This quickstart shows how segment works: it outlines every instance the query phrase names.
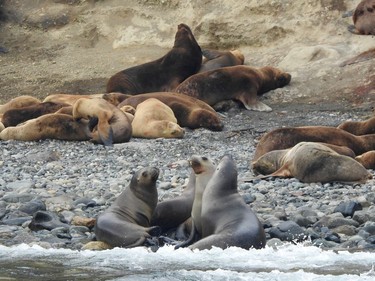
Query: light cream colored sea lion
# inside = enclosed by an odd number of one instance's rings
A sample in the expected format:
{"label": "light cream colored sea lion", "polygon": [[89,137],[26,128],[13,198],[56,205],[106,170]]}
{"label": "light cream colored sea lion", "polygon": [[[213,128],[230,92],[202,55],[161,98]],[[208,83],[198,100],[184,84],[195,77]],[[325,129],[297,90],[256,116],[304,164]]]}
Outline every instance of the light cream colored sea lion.
{"label": "light cream colored sea lion", "polygon": [[375,134],[372,134],[360,136],[356,136],[343,130],[334,127],[324,126],[306,126],[302,127],[293,127],[279,128],[267,133],[262,136],[257,145],[254,156],[253,161],[257,160],[261,156],[270,151],[290,148],[302,141],[311,142],[318,142],[332,144],[339,146],[345,146],[349,148],[357,155],[359,155],[370,150],[375,150]]}
{"label": "light cream colored sea lion", "polygon": [[200,73],[193,75],[180,84],[175,90],[176,92],[196,98],[201,100],[212,106],[220,102],[227,100],[236,100],[241,102],[247,110],[264,111],[271,111],[271,108],[258,100],[258,96],[271,90],[282,87],[290,83],[291,75],[276,68],[272,67],[267,67],[257,68],[241,65],[236,66],[226,67]]}
{"label": "light cream colored sea lion", "polygon": [[269,175],[271,176],[282,177],[293,177],[302,182],[308,183],[315,182],[320,182],[324,183],[331,182],[344,182],[351,183],[358,182],[362,183],[373,177],[366,169],[365,167],[352,158],[344,155],[339,154],[325,145],[320,143],[312,142],[300,142],[283,154],[279,154],[278,165],[281,168]]}
{"label": "light cream colored sea lion", "polygon": [[85,95],[77,94],[68,94],[61,93],[57,94],[52,94],[47,96],[43,101],[44,102],[64,103],[65,104],[74,105],[74,104],[78,99],[85,98],[91,99],[92,98],[100,98],[104,95],[102,94],[89,94]]}
{"label": "light cream colored sea lion", "polygon": [[6,103],[2,105],[0,105],[0,114],[2,114],[8,110],[17,108],[21,108],[23,107],[41,103],[41,101],[37,98],[31,96],[25,95],[23,95],[12,99]]}
{"label": "light cream colored sea lion", "polygon": [[[90,122],[95,124],[90,124],[90,128],[92,131],[92,141],[106,145],[111,145],[114,143],[119,143],[128,142],[132,135],[132,128],[131,123],[127,115],[117,107],[113,105],[101,98],[95,98],[89,99],[85,98],[81,98],[74,103],[73,110],[73,118],[78,121],[82,118],[90,120]],[[93,122],[94,119],[98,122]]]}
{"label": "light cream colored sea lion", "polygon": [[132,123],[133,137],[146,138],[183,138],[185,131],[177,124],[177,120],[174,115],[172,109],[162,102],[155,98],[151,98],[146,100],[138,105]]}
{"label": "light cream colored sea lion", "polygon": [[342,123],[338,126],[338,128],[346,131],[354,135],[360,136],[361,135],[371,134],[375,134],[375,117],[372,117],[364,121],[346,121]]}
{"label": "light cream colored sea lion", "polygon": [[351,32],[355,34],[368,35],[375,35],[375,0],[362,0],[357,6],[352,17],[354,25],[349,26],[348,29]]}
{"label": "light cream colored sea lion", "polygon": [[231,156],[227,155],[222,158],[204,191],[202,198],[201,220],[202,226],[202,238],[188,248],[202,250],[214,247],[219,247],[223,249],[230,247],[238,247],[246,249],[254,248],[257,249],[264,248],[266,244],[266,236],[263,227],[255,213],[251,209],[244,201],[238,191],[237,184],[237,168]]}
{"label": "light cream colored sea lion", "polygon": [[0,132],[5,129],[5,127],[1,121],[0,124]]}
{"label": "light cream colored sea lion", "polygon": [[356,157],[355,160],[356,160],[363,165],[366,169],[370,169],[375,170],[375,150],[373,150],[364,153]]}
{"label": "light cream colored sea lion", "polygon": [[161,234],[159,233],[153,233],[161,230],[157,227],[150,227],[150,220],[157,204],[158,198],[156,184],[159,174],[159,168],[149,167],[138,170],[134,175],[130,183],[122,193],[118,197],[110,207],[98,216],[94,230],[98,241],[102,241],[113,247],[123,247],[128,248],[141,246],[154,234]]}
{"label": "light cream colored sea lion", "polygon": [[199,72],[209,71],[217,69],[222,67],[226,67],[238,65],[243,65],[244,63],[244,56],[240,50],[224,51],[213,50],[203,49],[202,52],[203,56],[205,57],[203,61],[200,69]]}
{"label": "light cream colored sea lion", "polygon": [[91,139],[91,134],[89,130],[87,122],[83,121],[75,121],[71,115],[51,113],[27,121],[14,127],[8,127],[1,131],[0,136],[0,140],[9,140],[36,141],[46,139],[54,139],[72,141],[85,141]]}

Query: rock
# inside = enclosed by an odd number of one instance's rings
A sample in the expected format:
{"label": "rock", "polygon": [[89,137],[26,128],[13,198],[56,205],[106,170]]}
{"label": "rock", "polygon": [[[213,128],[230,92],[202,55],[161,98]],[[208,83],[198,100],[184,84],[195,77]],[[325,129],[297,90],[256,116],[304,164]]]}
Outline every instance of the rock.
{"label": "rock", "polygon": [[271,227],[268,231],[269,235],[273,238],[277,238],[283,241],[295,241],[300,242],[306,238],[304,231],[299,225],[292,221],[285,221],[287,222],[282,222],[275,227]]}
{"label": "rock", "polygon": [[46,211],[37,211],[34,215],[30,224],[29,223],[29,228],[34,231],[43,230],[41,229],[51,230],[58,227],[62,227],[69,228],[69,225],[60,221],[60,219],[55,213]]}
{"label": "rock", "polygon": [[96,220],[95,218],[88,218],[86,217],[74,216],[71,222],[72,225],[79,226],[84,226],[89,228],[93,228],[95,224]]}
{"label": "rock", "polygon": [[349,216],[352,217],[355,212],[359,210],[362,210],[362,206],[358,202],[352,201],[348,201],[344,202],[341,202],[334,210],[334,212],[340,212],[345,217]]}
{"label": "rock", "polygon": [[46,206],[43,201],[42,201],[39,199],[35,199],[28,202],[26,204],[22,204],[19,208],[19,210],[30,215],[32,215],[37,211],[41,210],[44,211],[46,210]]}

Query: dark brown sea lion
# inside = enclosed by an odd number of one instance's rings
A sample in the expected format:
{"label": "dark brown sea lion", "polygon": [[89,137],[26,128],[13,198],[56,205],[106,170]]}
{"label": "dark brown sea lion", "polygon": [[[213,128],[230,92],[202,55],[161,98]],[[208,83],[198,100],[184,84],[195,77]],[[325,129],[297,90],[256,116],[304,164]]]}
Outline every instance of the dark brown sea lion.
{"label": "dark brown sea lion", "polygon": [[187,185],[183,191],[181,195],[171,199],[165,200],[157,204],[151,220],[151,226],[159,226],[163,232],[176,228],[187,220],[191,216],[191,212],[194,198],[195,190],[195,173],[191,171]]}
{"label": "dark brown sea lion", "polygon": [[357,6],[352,17],[354,25],[349,26],[348,29],[351,32],[355,34],[368,35],[375,35],[375,0],[362,0]]}
{"label": "dark brown sea lion", "polygon": [[205,59],[204,59],[200,69],[199,72],[202,72],[214,70],[222,67],[226,67],[238,65],[243,65],[244,63],[244,55],[239,50],[225,51],[211,50],[203,49],[202,52]]}
{"label": "dark brown sea lion", "polygon": [[257,145],[253,160],[254,161],[269,151],[290,148],[302,141],[311,142],[319,142],[333,144],[339,146],[345,146],[349,148],[357,155],[359,155],[370,150],[375,150],[375,134],[360,136],[356,136],[338,128],[326,126],[307,126],[303,127],[289,127],[276,129],[263,135]]}
{"label": "dark brown sea lion", "polygon": [[8,101],[7,103],[0,105],[0,114],[2,114],[11,109],[20,108],[40,103],[41,101],[37,98],[31,96],[25,95],[21,95],[23,96],[16,97]]}
{"label": "dark brown sea lion", "polygon": [[371,150],[371,151],[366,152],[356,157],[355,160],[356,160],[363,165],[366,169],[370,169],[375,170],[375,150]]}
{"label": "dark brown sea lion", "polygon": [[130,248],[144,245],[147,239],[151,237],[155,230],[161,231],[158,227],[150,227],[150,220],[157,204],[158,198],[156,184],[159,174],[159,169],[154,167],[147,167],[139,170],[134,174],[130,183],[109,208],[99,215],[94,229],[97,240],[102,241],[114,247],[121,247]]}
{"label": "dark brown sea lion", "polygon": [[142,102],[150,98],[155,98],[161,101],[170,107],[173,111],[178,123],[182,127],[188,127],[192,129],[201,128],[201,127],[216,131],[221,131],[223,128],[223,124],[217,112],[210,106],[204,102],[195,98],[171,92],[158,92],[154,93],[142,94],[133,96],[125,100],[118,105],[120,108],[125,105],[130,105],[135,108]]}
{"label": "dark brown sea lion", "polygon": [[212,106],[222,101],[229,100],[236,100],[241,102],[247,110],[266,111],[271,111],[271,108],[258,100],[258,96],[269,91],[289,84],[291,79],[291,75],[276,68],[270,67],[255,68],[250,66],[238,65],[239,66],[226,67],[193,75],[180,84],[175,90],[176,92],[196,98],[201,100]]}
{"label": "dark brown sea lion", "polygon": [[53,139],[73,141],[85,141],[91,139],[91,133],[89,130],[87,122],[83,121],[83,120],[79,122],[75,121],[71,115],[53,113],[49,114],[46,114],[34,119],[29,120],[17,126],[5,128],[0,134],[0,139],[5,140],[11,140],[34,141],[46,139]]}
{"label": "dark brown sea lion", "polygon": [[117,107],[113,105],[101,98],[95,98],[89,99],[85,98],[81,98],[74,103],[73,110],[73,118],[78,121],[82,118],[89,120],[97,119],[97,123],[92,130],[92,141],[106,145],[111,145],[115,143],[119,143],[128,142],[132,135],[132,129],[131,122],[126,114]]}
{"label": "dark brown sea lion", "polygon": [[154,61],[129,68],[117,73],[110,78],[107,84],[107,92],[119,92],[133,95],[152,92],[165,91],[171,91],[180,83],[188,77],[197,72],[201,66],[202,58],[201,49],[194,37],[190,28],[185,24],[179,24],[173,48],[164,56]]}
{"label": "dark brown sea lion", "polygon": [[232,158],[227,155],[222,158],[215,171],[208,183],[203,194],[202,201],[201,219],[202,225],[202,239],[189,246],[190,249],[197,249],[201,250],[216,247],[224,249],[230,247],[238,247],[246,249],[254,248],[257,249],[264,248],[266,244],[266,236],[262,225],[256,215],[246,203],[238,192],[237,185],[237,168]]}
{"label": "dark brown sea lion", "polygon": [[43,102],[20,108],[16,108],[8,110],[4,113],[2,117],[2,121],[5,127],[15,126],[28,120],[36,118],[45,114],[53,113],[64,107],[69,106],[68,104],[55,103],[51,102]]}
{"label": "dark brown sea lion", "polygon": [[338,128],[346,131],[352,134],[357,136],[362,135],[371,134],[375,134],[375,117],[372,117],[364,121],[346,121],[342,123],[338,126]]}
{"label": "dark brown sea lion", "polygon": [[[339,154],[322,143],[310,142],[300,142],[292,148],[287,150],[285,154],[279,154],[278,163],[279,168],[269,176],[284,177],[293,177],[302,182],[308,183],[317,182],[327,183],[328,182],[344,182],[353,183],[358,182],[362,183],[373,177],[366,169],[365,167],[352,158],[344,155]],[[258,159],[257,165],[262,162],[262,157],[267,157],[267,153]],[[275,152],[274,150],[269,153]]]}

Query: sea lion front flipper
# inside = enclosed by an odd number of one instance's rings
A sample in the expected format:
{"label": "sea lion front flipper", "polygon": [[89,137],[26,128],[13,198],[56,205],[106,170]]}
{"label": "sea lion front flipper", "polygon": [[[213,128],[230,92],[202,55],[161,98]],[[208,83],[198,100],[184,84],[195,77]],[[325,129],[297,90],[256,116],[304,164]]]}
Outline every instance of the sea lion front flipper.
{"label": "sea lion front flipper", "polygon": [[349,25],[347,29],[348,29],[348,31],[354,34],[358,34],[356,35],[360,34],[356,27],[353,25]]}
{"label": "sea lion front flipper", "polygon": [[112,146],[113,144],[113,130],[109,123],[105,121],[101,121],[100,118],[98,124],[97,129],[99,138],[102,143],[106,146]]}
{"label": "sea lion front flipper", "polygon": [[254,102],[256,103],[249,104],[243,103],[245,107],[247,110],[260,111],[267,112],[272,111],[272,108],[262,102],[258,101]]}
{"label": "sea lion front flipper", "polygon": [[257,90],[252,88],[253,89],[249,89],[245,92],[243,92],[236,97],[233,99],[235,99],[241,102],[247,110],[262,111],[272,111],[272,108],[271,108],[267,105],[259,101],[257,95]]}
{"label": "sea lion front flipper", "polygon": [[281,168],[270,175],[268,176],[281,177],[293,177],[293,175],[291,173],[289,167],[288,169],[288,165],[283,165]]}
{"label": "sea lion front flipper", "polygon": [[222,52],[215,50],[203,49],[202,52],[203,56],[208,60],[211,60],[221,56],[222,54]]}

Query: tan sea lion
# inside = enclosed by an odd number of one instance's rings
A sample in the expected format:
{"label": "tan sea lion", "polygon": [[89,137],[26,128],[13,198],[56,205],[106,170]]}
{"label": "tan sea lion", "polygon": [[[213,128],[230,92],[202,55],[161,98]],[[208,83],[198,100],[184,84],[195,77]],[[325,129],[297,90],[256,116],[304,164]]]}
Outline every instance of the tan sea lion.
{"label": "tan sea lion", "polygon": [[236,100],[241,102],[247,110],[266,111],[271,111],[271,108],[258,100],[258,96],[271,90],[288,85],[291,79],[291,75],[276,68],[270,67],[255,68],[249,66],[239,65],[237,66],[227,67],[195,74],[188,78],[175,89],[176,92],[196,98],[201,100],[212,106],[224,100]]}
{"label": "tan sea lion", "polygon": [[368,35],[375,35],[375,0],[362,0],[357,6],[352,17],[354,25],[350,25],[348,28],[349,31],[355,34]]}
{"label": "tan sea lion", "polygon": [[94,98],[90,99],[82,98],[76,101],[73,107],[73,118],[78,121],[82,118],[90,120],[97,120],[96,126],[92,126],[92,141],[106,145],[111,145],[115,143],[119,143],[128,142],[132,135],[132,128],[131,123],[127,115],[117,107],[113,105],[101,98]]}
{"label": "tan sea lion", "polygon": [[203,49],[202,52],[203,56],[205,57],[201,66],[199,72],[202,72],[214,70],[222,67],[226,67],[238,65],[243,65],[244,63],[244,56],[241,52],[240,50],[224,51],[213,50]]}
{"label": "tan sea lion", "polygon": [[194,37],[190,28],[185,24],[179,24],[173,48],[164,56],[156,60],[126,69],[117,73],[110,78],[107,84],[107,92],[118,92],[135,95],[137,94],[162,91],[171,91],[180,83],[188,77],[197,72],[201,66],[202,58],[201,49]]}
{"label": "tan sea lion", "polygon": [[346,121],[342,123],[338,126],[338,128],[346,131],[354,135],[360,136],[361,135],[371,134],[375,134],[375,117],[372,117],[364,121]]}
{"label": "tan sea lion", "polygon": [[8,127],[1,131],[0,136],[0,140],[9,140],[36,141],[46,139],[54,139],[72,141],[85,141],[91,139],[91,134],[89,130],[87,122],[83,121],[83,120],[79,122],[75,121],[71,115],[53,113],[49,114],[46,114],[34,119],[29,120],[14,127]]}
{"label": "tan sea lion", "polygon": [[5,127],[1,121],[0,124],[0,132],[5,129]]}
{"label": "tan sea lion", "polygon": [[228,154],[222,158],[215,171],[208,183],[203,194],[202,201],[201,219],[202,225],[202,238],[188,248],[201,250],[216,247],[224,249],[230,247],[238,247],[246,249],[254,248],[257,249],[264,248],[266,244],[266,236],[262,225],[256,215],[246,203],[238,192],[237,185],[237,168],[232,158]]}
{"label": "tan sea lion", "polygon": [[193,155],[190,160],[190,164],[195,174],[195,187],[194,198],[191,213],[192,223],[189,238],[185,241],[175,246],[175,250],[176,249],[190,245],[202,237],[202,227],[203,227],[201,218],[202,204],[202,197],[205,190],[207,184],[211,178],[216,168],[216,164],[210,159],[206,157],[196,156],[198,155]]}
{"label": "tan sea lion", "polygon": [[130,183],[120,195],[116,199],[110,207],[98,216],[94,230],[97,241],[102,241],[114,247],[121,247],[130,248],[144,245],[147,239],[153,235],[155,231],[160,231],[159,227],[150,227],[150,220],[157,204],[158,197],[156,184],[159,174],[159,169],[154,167],[149,167],[138,170],[133,176]]}
{"label": "tan sea lion", "polygon": [[102,98],[114,105],[117,106],[126,99],[132,96],[132,95],[125,94],[117,92],[113,92],[111,93],[107,93],[103,94]]}
{"label": "tan sea lion", "polygon": [[44,102],[64,103],[65,104],[74,105],[74,104],[78,99],[85,98],[90,98],[88,99],[95,98],[100,98],[104,95],[102,94],[83,94],[85,95],[79,94],[68,94],[60,93],[58,94],[52,94],[47,96],[43,101]]}
{"label": "tan sea lion", "polygon": [[201,127],[216,131],[221,131],[223,128],[223,124],[215,110],[210,106],[204,102],[192,97],[170,92],[157,92],[155,93],[142,94],[130,97],[119,104],[118,107],[121,107],[125,105],[130,105],[136,108],[142,102],[150,98],[156,98],[170,107],[173,111],[178,123],[182,127],[188,127],[192,129],[201,128]]}
{"label": "tan sea lion", "polygon": [[[253,169],[254,174],[259,175],[257,174],[267,175],[271,174],[275,172],[281,168],[283,164],[281,160],[282,160],[285,155],[290,149],[274,150],[270,151],[266,153],[251,163],[252,171]],[[338,154],[347,156],[354,159],[356,156],[354,152],[349,148],[345,146],[338,146],[330,144],[324,143],[318,143],[328,147],[338,153]]]}
{"label": "tan sea lion", "polygon": [[366,169],[370,169],[375,170],[375,150],[371,150],[371,151],[366,152],[356,157],[355,160],[356,160],[366,168]]}
{"label": "tan sea lion", "polygon": [[64,107],[69,106],[66,104],[57,103],[49,102],[43,102],[24,107],[11,109],[4,112],[2,117],[2,121],[5,127],[15,126],[28,120],[36,118],[45,114],[53,113]]}
{"label": "tan sea lion", "polygon": [[179,126],[173,112],[171,108],[159,100],[154,98],[151,98],[144,101],[137,106],[132,123],[132,136],[142,138],[182,138],[185,132],[184,129]]}
{"label": "tan sea lion", "polygon": [[326,126],[306,126],[302,127],[288,127],[276,129],[263,135],[257,145],[254,156],[253,161],[257,160],[261,156],[270,151],[290,148],[302,141],[310,142],[319,142],[333,144],[339,146],[345,146],[349,148],[357,155],[359,155],[370,150],[375,150],[375,134],[360,136],[356,136],[338,128]]}
{"label": "tan sea lion", "polygon": [[2,105],[0,105],[0,114],[2,114],[11,109],[20,108],[27,106],[33,105],[35,104],[39,104],[41,101],[37,98],[31,96],[25,95],[21,95],[23,96],[16,97],[10,100],[6,103]]}
{"label": "tan sea lion", "polygon": [[[269,175],[271,176],[282,177],[293,177],[302,182],[308,183],[317,182],[327,183],[328,182],[346,182],[351,183],[358,182],[362,183],[373,177],[366,169],[365,167],[352,158],[344,155],[339,154],[325,145],[320,143],[312,142],[300,142],[283,154],[279,154],[278,165],[281,168]],[[261,157],[267,156],[266,154]]]}

